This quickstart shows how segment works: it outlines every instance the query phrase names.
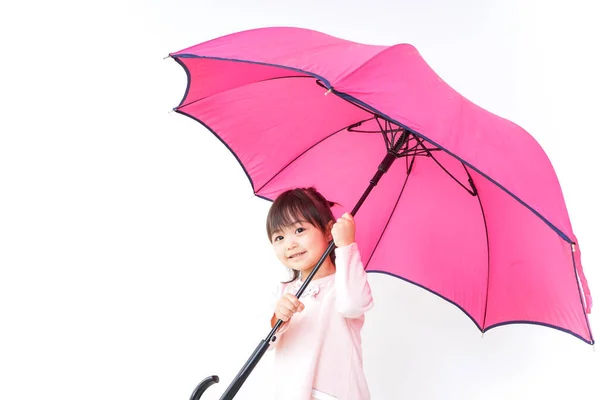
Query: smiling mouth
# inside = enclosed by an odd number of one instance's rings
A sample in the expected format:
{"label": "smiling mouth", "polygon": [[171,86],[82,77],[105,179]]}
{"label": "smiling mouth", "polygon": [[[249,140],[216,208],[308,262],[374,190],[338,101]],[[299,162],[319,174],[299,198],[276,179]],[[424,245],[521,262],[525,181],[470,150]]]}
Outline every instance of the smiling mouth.
{"label": "smiling mouth", "polygon": [[303,255],[307,252],[305,250],[304,252],[298,253],[295,254],[287,258],[292,259],[293,259]]}

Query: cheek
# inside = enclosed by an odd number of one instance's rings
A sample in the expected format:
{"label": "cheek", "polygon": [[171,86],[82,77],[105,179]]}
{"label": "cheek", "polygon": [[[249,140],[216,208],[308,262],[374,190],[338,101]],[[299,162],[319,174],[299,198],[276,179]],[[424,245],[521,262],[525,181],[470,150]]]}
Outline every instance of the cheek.
{"label": "cheek", "polygon": [[274,245],[274,249],[275,255],[276,255],[278,259],[284,259],[284,252],[282,246]]}
{"label": "cheek", "polygon": [[316,235],[314,237],[310,238],[310,239],[307,244],[306,242],[307,247],[309,246],[314,249],[323,250],[327,248],[328,244],[328,243],[325,237]]}

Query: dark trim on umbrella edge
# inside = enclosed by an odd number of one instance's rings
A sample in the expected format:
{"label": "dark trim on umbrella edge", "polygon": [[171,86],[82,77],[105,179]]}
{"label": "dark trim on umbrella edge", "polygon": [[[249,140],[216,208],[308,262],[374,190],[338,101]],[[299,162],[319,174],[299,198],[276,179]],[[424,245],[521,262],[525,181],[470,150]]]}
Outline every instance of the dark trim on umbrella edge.
{"label": "dark trim on umbrella edge", "polygon": [[[374,270],[370,270],[366,273],[375,273],[392,276],[423,289],[437,296],[455,306],[465,314],[473,322],[480,332],[484,333],[494,328],[506,325],[519,324],[524,324],[537,325],[555,329],[571,335],[590,345],[594,345],[594,340],[589,341],[581,336],[567,329],[560,327],[551,324],[533,321],[521,320],[507,321],[492,325],[483,329],[479,325],[467,311],[455,302],[436,292],[422,285],[403,277],[386,271]],[[590,335],[591,337],[591,330]]]}
{"label": "dark trim on umbrella edge", "polygon": [[[180,60],[178,58],[170,56],[185,70],[187,81],[186,88],[185,92],[177,107],[176,107],[172,109],[175,111],[182,105],[187,96],[188,95],[191,84],[191,76],[189,70],[185,64]],[[188,114],[184,114],[184,115],[189,116]]]}
{"label": "dark trim on umbrella edge", "polygon": [[464,314],[468,316],[471,321],[475,324],[479,331],[483,332],[482,328],[479,325],[471,315],[463,308],[455,302],[436,292],[435,291],[420,284],[398,275],[394,274],[390,272],[379,270],[368,270],[367,273],[376,273],[391,276],[404,281],[408,283],[412,284],[433,294],[450,303],[460,309]]}
{"label": "dark trim on umbrella edge", "polygon": [[266,197],[262,195],[256,194],[255,195],[255,196],[260,198],[269,202],[273,202],[275,200]]}
{"label": "dark trim on umbrella edge", "polygon": [[253,193],[255,193],[254,188],[254,184],[252,179],[245,167],[237,155],[229,145],[213,130],[209,126],[199,119],[178,109],[174,109],[175,112],[186,116],[190,118],[199,123],[209,131],[228,149],[238,162],[245,174],[251,185]]}
{"label": "dark trim on umbrella edge", "polygon": [[[595,343],[593,339],[590,341],[575,333],[567,329],[550,324],[541,322],[522,320],[515,320],[513,321],[508,321],[495,324],[488,327],[483,331],[484,333],[492,329],[503,326],[510,325],[522,324],[533,325],[541,326],[558,330],[571,335],[581,340],[587,344],[594,345]],[[590,334],[591,337],[591,331]]]}

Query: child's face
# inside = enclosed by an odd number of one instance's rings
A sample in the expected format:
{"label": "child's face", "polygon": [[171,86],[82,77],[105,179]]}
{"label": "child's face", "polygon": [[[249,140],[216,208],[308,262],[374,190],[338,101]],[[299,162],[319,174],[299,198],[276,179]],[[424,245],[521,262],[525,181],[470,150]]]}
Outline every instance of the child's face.
{"label": "child's face", "polygon": [[273,233],[271,240],[278,258],[286,267],[301,271],[303,276],[310,272],[327,249],[331,236],[330,234],[326,235],[317,227],[307,222],[300,221],[285,227],[278,231]]}

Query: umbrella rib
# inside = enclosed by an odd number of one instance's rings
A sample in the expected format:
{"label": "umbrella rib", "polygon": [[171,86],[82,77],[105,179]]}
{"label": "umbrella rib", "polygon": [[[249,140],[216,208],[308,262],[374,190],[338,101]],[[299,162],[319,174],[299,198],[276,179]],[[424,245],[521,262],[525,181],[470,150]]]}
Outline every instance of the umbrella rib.
{"label": "umbrella rib", "polygon": [[[365,271],[371,260],[389,225],[403,193],[406,187],[408,179],[413,166],[415,159],[414,155],[410,164],[411,165],[407,168],[407,172],[405,180],[393,208],[387,221],[380,235],[378,240],[370,254],[369,258],[364,266]],[[406,159],[408,164],[408,157],[407,159]]]}
{"label": "umbrella rib", "polygon": [[383,134],[384,140],[386,144],[386,149],[389,149],[391,146],[390,142],[386,134],[386,132],[384,128],[382,126],[379,120],[379,118],[375,117],[375,119],[380,129],[380,132]]}
{"label": "umbrella rib", "polygon": [[477,191],[465,164],[461,162],[469,178],[470,183],[474,189],[481,211],[485,230],[486,238],[487,260],[487,271],[486,294],[484,306],[484,313],[482,325],[482,331],[483,333],[486,326],[486,322],[488,306],[489,291],[490,275],[490,262],[491,264],[490,256],[489,233],[488,229],[487,222],[482,201],[478,191]]}
{"label": "umbrella rib", "polygon": [[359,125],[364,122],[365,122],[370,120],[374,118],[369,118],[349,125],[338,130],[326,136],[313,144],[297,156],[284,166],[277,172],[266,182],[258,189],[254,192],[257,193],[263,189],[274,179],[282,172],[297,160],[319,144],[337,134],[348,129],[350,127],[354,126]]}
{"label": "umbrella rib", "polygon": [[472,190],[469,189],[464,185],[445,168],[441,164],[422,143],[422,139],[418,138],[414,137],[418,143],[423,149],[427,154],[428,156],[432,158],[435,163],[454,180],[470,194],[473,196],[477,196],[477,192],[474,189],[470,176],[467,170],[467,175],[469,175],[469,182],[471,183],[472,189]]}

